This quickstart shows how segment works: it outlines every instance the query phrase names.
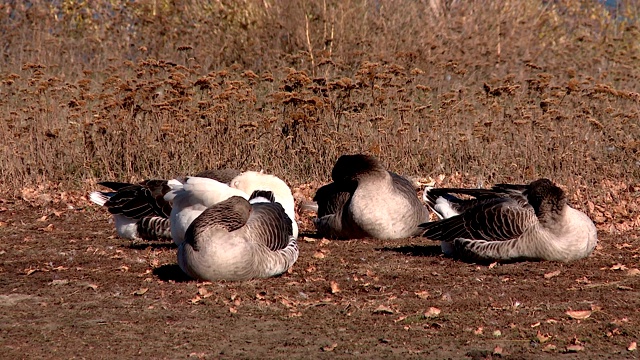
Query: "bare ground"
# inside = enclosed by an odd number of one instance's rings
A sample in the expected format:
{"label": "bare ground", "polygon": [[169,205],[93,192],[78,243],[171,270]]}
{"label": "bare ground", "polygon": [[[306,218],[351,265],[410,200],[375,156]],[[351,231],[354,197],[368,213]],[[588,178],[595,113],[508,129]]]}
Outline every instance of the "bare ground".
{"label": "bare ground", "polygon": [[640,253],[638,231],[615,234],[600,230],[600,245],[590,258],[570,264],[550,262],[480,266],[442,257],[438,244],[421,239],[334,241],[300,237],[300,258],[290,272],[277,278],[236,283],[201,283],[185,278],[175,263],[175,247],[167,243],[135,243],[117,238],[105,212],[90,206],[69,209],[65,206],[33,207],[23,202],[6,201],[0,204],[0,349],[4,358],[212,358],[499,358],[637,358],[638,350],[632,350],[640,334],[638,257]]}

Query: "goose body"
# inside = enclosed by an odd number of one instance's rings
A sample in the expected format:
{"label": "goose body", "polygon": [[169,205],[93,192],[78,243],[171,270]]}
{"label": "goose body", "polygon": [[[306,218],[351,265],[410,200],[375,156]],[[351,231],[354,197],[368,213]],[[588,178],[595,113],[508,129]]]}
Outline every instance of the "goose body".
{"label": "goose body", "polygon": [[[597,232],[595,226],[587,215],[569,206],[563,191],[547,179],[539,179],[527,185],[500,184],[491,189],[426,189],[424,199],[442,220],[421,224],[422,236],[441,241],[443,251],[446,255],[462,257],[470,260],[487,261],[546,260],[568,262],[586,257],[593,251],[597,243]],[[473,199],[460,199],[452,194],[471,195]]]}
{"label": "goose body", "polygon": [[[148,240],[171,239],[171,235],[169,218],[171,213],[172,203],[163,198],[170,191],[169,180],[145,180],[136,184],[117,182],[103,182],[97,183],[113,190],[109,192],[97,191],[90,193],[89,198],[93,202],[108,209],[114,219],[117,235],[123,238],[135,240],[143,239]],[[228,183],[241,172],[233,169],[220,169],[218,170],[208,170],[201,172],[197,176],[215,179],[220,182]]]}
{"label": "goose body", "polygon": [[168,186],[172,189],[165,194],[165,200],[171,202],[173,206],[170,215],[170,229],[171,237],[176,245],[180,245],[184,240],[186,231],[193,221],[199,216],[208,208],[233,196],[249,199],[249,195],[241,190],[233,188],[225,184],[212,179],[200,177],[189,177],[184,180],[173,179],[168,182]]}
{"label": "goose body", "polygon": [[295,221],[294,200],[291,191],[285,182],[273,175],[252,171],[248,171],[238,175],[230,181],[228,185],[208,178],[190,177],[183,181],[176,179],[169,181],[168,185],[171,189],[165,196],[165,200],[173,202],[170,218],[171,224],[171,235],[177,246],[184,241],[185,233],[192,222],[206,209],[233,196],[243,197],[246,201],[254,191],[264,190],[272,193],[276,202],[281,204],[292,223],[294,238],[298,236],[298,227]]}
{"label": "goose body", "polygon": [[295,201],[290,188],[283,180],[274,175],[253,171],[246,171],[233,178],[229,184],[232,187],[240,190],[247,194],[251,194],[256,191],[262,190],[271,192],[276,202],[281,204],[285,212],[292,221],[293,235],[297,240],[298,234],[298,227],[296,219],[295,205]]}
{"label": "goose body", "polygon": [[332,238],[347,239],[370,237],[381,239],[398,239],[417,235],[417,225],[428,220],[428,211],[421,203],[411,182],[405,178],[388,171],[372,156],[357,154],[355,155],[344,155],[339,158],[332,171],[333,182],[318,189],[313,199],[317,204],[318,217],[314,221],[319,235]]}
{"label": "goose body", "polygon": [[236,281],[275,276],[286,272],[297,260],[299,251],[293,233],[292,222],[282,206],[271,198],[267,200],[261,196],[255,197],[248,201],[241,196],[233,196],[203,211],[190,225],[185,235],[185,240],[178,247],[178,263],[182,270],[193,278],[210,281],[225,280]]}

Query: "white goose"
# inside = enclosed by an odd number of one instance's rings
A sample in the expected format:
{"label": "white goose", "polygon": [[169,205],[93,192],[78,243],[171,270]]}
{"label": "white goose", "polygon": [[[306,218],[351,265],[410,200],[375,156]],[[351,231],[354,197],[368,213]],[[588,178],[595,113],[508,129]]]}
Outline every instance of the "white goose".
{"label": "white goose", "polygon": [[[569,206],[563,190],[547,179],[539,179],[527,185],[500,184],[491,189],[460,189],[446,188],[436,189],[430,188],[425,190],[424,198],[427,203],[443,220],[421,224],[422,236],[435,240],[440,240],[444,254],[480,261],[552,260],[566,262],[587,257],[597,245],[597,232],[595,226],[587,215]],[[464,200],[456,197],[452,194],[471,195],[474,199]]]}
{"label": "white goose", "polygon": [[236,281],[275,276],[284,273],[296,262],[299,252],[292,228],[293,223],[281,205],[275,201],[271,192],[255,192],[250,201],[240,196],[233,196],[205,210],[190,225],[185,235],[185,241],[180,244],[178,250],[178,263],[182,270],[193,278],[211,281],[225,280]]}
{"label": "white goose", "polygon": [[381,239],[399,239],[417,235],[418,224],[428,221],[428,210],[420,201],[412,184],[409,180],[385,169],[378,160],[371,156],[357,154],[355,155],[344,155],[339,158],[333,168],[332,175],[333,182],[318,189],[313,199],[317,204],[318,218],[314,221],[319,235],[332,238],[349,239],[371,237]]}
{"label": "white goose", "polygon": [[273,175],[252,171],[248,171],[240,174],[230,181],[230,186],[211,179],[195,177],[190,177],[183,181],[176,179],[169,181],[168,186],[172,189],[165,196],[165,200],[173,203],[170,217],[171,225],[171,235],[176,245],[180,245],[183,241],[187,229],[194,220],[206,209],[233,196],[238,196],[248,200],[250,194],[258,190],[271,191],[274,195],[275,201],[283,206],[292,223],[294,238],[298,236],[298,227],[295,220],[294,201],[291,191],[285,182]]}
{"label": "white goose", "polygon": [[[97,191],[90,193],[89,199],[100,206],[105,206],[113,216],[117,233],[119,237],[135,240],[143,239],[148,240],[171,239],[171,235],[169,219],[172,206],[171,202],[164,199],[165,194],[171,189],[168,184],[169,180],[145,180],[136,184],[117,182],[103,182],[97,183],[115,191],[109,192]],[[241,172],[234,169],[216,169],[200,172],[195,176],[211,178],[224,183],[228,183]]]}

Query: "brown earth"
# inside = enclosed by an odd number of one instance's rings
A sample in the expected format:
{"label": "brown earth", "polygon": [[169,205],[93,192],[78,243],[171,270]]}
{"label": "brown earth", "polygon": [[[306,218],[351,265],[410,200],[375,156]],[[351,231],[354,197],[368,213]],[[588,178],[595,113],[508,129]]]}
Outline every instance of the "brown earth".
{"label": "brown earth", "polygon": [[[185,278],[176,264],[174,246],[165,242],[135,243],[117,238],[105,210],[86,204],[72,207],[62,203],[44,206],[4,200],[0,205],[0,341],[3,358],[222,358],[503,358],[524,359],[545,357],[580,358],[637,358],[638,350],[633,350],[639,335],[638,231],[614,234],[601,230],[599,246],[589,259],[568,264],[549,262],[480,266],[443,257],[437,244],[423,239],[331,241],[301,236],[299,260],[289,273],[277,278],[236,283],[202,283]],[[302,227],[308,229],[308,215],[302,215]]]}

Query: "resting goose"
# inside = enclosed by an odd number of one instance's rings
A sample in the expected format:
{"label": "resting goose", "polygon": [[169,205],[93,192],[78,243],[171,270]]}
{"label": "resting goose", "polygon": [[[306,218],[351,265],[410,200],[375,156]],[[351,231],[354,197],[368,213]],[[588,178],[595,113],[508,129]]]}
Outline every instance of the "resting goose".
{"label": "resting goose", "polygon": [[274,195],[269,192],[255,192],[249,201],[239,196],[233,196],[203,211],[189,227],[185,235],[185,241],[179,245],[177,258],[180,269],[193,278],[209,281],[227,280],[236,281],[275,276],[284,273],[296,262],[299,252],[292,228],[293,222],[286,213],[282,205],[274,201]]}
{"label": "resting goose", "polygon": [[[168,184],[168,180],[146,180],[136,184],[117,182],[103,182],[97,183],[115,191],[109,192],[97,191],[90,193],[89,199],[98,205],[106,207],[113,216],[117,233],[119,237],[135,240],[143,239],[148,240],[171,239],[171,234],[169,220],[172,206],[171,202],[164,199],[165,194],[171,189]],[[217,170],[206,170],[195,176],[211,178],[224,183],[229,182],[240,173],[237,169],[221,169]]]}
{"label": "resting goose", "polygon": [[173,202],[170,218],[171,224],[171,235],[177,246],[184,241],[185,233],[190,224],[206,209],[233,196],[238,196],[248,200],[250,194],[257,190],[263,190],[272,192],[276,202],[281,204],[292,221],[293,232],[296,239],[298,234],[298,227],[295,221],[294,200],[290,190],[285,182],[273,175],[252,171],[248,171],[240,174],[230,181],[230,186],[211,179],[195,177],[190,177],[182,181],[176,179],[169,181],[168,186],[172,188],[165,196],[165,200]]}
{"label": "resting goose", "polygon": [[298,234],[298,226],[296,220],[295,201],[290,188],[283,180],[273,175],[254,171],[246,171],[233,178],[230,182],[231,187],[241,190],[246,193],[250,194],[257,190],[262,190],[272,192],[274,196],[275,202],[280,203],[291,220],[293,229],[293,235],[297,240]]}
{"label": "resting goose", "polygon": [[325,237],[341,239],[350,239],[370,237],[381,239],[398,239],[418,235],[418,224],[428,221],[428,211],[418,198],[413,184],[407,179],[385,169],[375,157],[360,154],[340,156],[333,168],[332,173],[333,182],[318,189],[313,199],[317,204],[317,217],[314,221],[318,234]]}
{"label": "resting goose", "polygon": [[[422,236],[441,242],[444,254],[480,261],[550,260],[567,262],[587,257],[594,249],[597,243],[597,234],[595,226],[587,215],[569,206],[563,190],[547,179],[539,179],[527,185],[500,184],[491,189],[426,189],[424,197],[427,203],[443,220],[421,224]],[[475,198],[466,201],[451,194],[469,195]]]}
{"label": "resting goose", "polygon": [[[484,190],[474,191],[474,199],[461,199],[451,194],[461,189],[446,188],[440,188],[426,187],[423,193],[423,199],[429,208],[436,214],[439,219],[443,219],[458,215],[468,209],[474,207],[488,198],[503,197],[509,197],[515,200],[524,200],[523,192],[527,189],[528,185],[502,184],[498,184],[493,186],[490,190]],[[465,192],[472,191],[469,189],[462,189]]]}

